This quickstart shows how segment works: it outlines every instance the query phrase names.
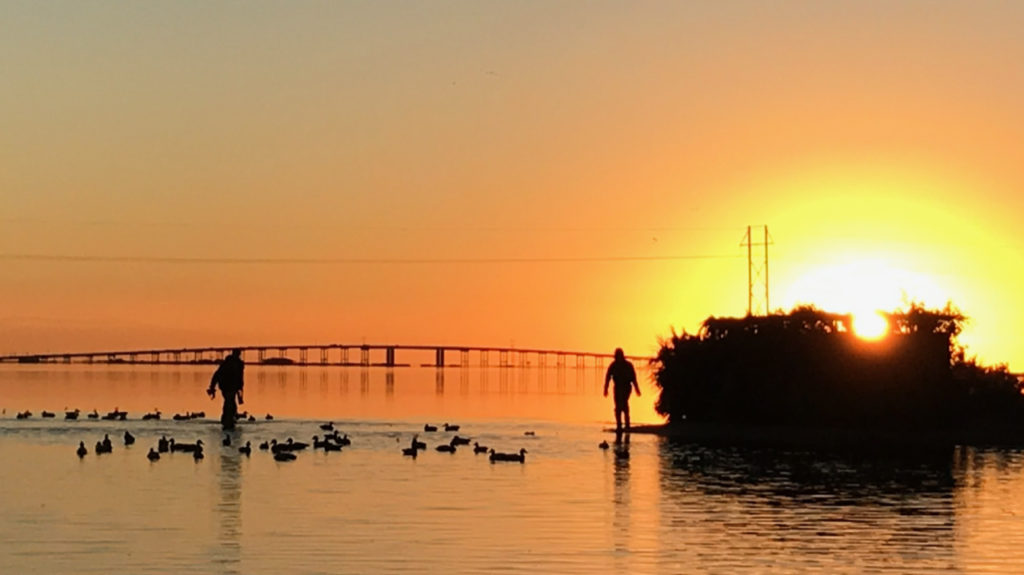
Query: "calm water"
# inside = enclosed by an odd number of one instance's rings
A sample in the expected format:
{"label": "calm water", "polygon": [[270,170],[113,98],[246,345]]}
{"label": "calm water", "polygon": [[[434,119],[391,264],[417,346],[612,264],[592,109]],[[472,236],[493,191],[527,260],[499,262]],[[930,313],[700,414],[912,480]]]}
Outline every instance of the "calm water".
{"label": "calm water", "polygon": [[[596,448],[610,414],[596,371],[448,370],[441,379],[433,369],[368,370],[249,367],[246,407],[261,415],[271,411],[277,419],[243,426],[234,435],[235,443],[292,437],[306,442],[328,418],[354,442],[342,453],[302,453],[294,463],[277,463],[264,451],[246,458],[221,444],[222,433],[212,421],[171,422],[173,412],[204,409],[213,417],[217,407],[202,394],[210,368],[3,366],[0,373],[0,531],[0,573],[368,573],[1019,573],[1024,568],[1024,455],[1020,451],[962,448],[900,455],[830,454],[764,449],[707,448],[633,434],[627,460]],[[451,456],[432,449],[453,434],[420,434],[432,447],[413,461],[398,451],[424,423],[460,422],[460,434],[505,451],[527,448],[527,463],[493,463],[465,448]],[[188,442],[201,437],[208,446],[203,462],[178,453],[151,464],[144,455],[162,433]],[[60,411],[66,406],[103,412],[119,407],[130,412],[129,422],[41,420],[39,410]],[[81,439],[91,448],[107,432],[114,440],[114,453],[78,459],[73,452]],[[652,420],[653,389],[644,386],[645,396],[635,403],[639,420]],[[161,422],[139,422],[140,413],[158,406],[166,414]],[[134,446],[124,448],[120,438],[126,428],[139,438]],[[16,421],[13,414],[25,408],[37,413],[30,421]]]}

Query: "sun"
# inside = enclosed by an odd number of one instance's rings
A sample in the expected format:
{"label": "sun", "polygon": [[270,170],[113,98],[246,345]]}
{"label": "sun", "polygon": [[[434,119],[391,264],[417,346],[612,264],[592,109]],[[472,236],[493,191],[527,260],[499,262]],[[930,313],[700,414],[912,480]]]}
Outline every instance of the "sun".
{"label": "sun", "polygon": [[868,340],[884,338],[890,331],[888,321],[883,313],[900,309],[911,301],[940,306],[947,300],[941,290],[928,277],[893,266],[884,260],[865,258],[837,263],[811,269],[790,286],[791,305],[810,304],[826,311],[853,315],[852,330],[858,337]]}
{"label": "sun", "polygon": [[889,324],[887,319],[878,311],[853,313],[852,328],[855,334],[862,339],[871,340],[877,340],[886,336],[889,332]]}

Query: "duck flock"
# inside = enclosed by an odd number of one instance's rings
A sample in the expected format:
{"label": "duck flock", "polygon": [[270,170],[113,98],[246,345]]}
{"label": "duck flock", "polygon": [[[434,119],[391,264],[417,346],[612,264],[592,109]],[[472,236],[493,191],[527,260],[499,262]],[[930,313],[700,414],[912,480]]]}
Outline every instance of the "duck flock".
{"label": "duck flock", "polygon": [[[259,443],[257,449],[271,454],[276,461],[287,462],[296,460],[300,452],[309,449],[327,452],[339,452],[352,443],[347,433],[343,434],[336,430],[333,421],[319,425],[320,433],[313,435],[311,443],[296,441],[290,437],[282,441],[271,439]],[[461,447],[472,450],[474,454],[486,454],[491,463],[504,462],[525,463],[527,450],[522,448],[514,452],[499,452],[467,437],[455,434],[448,441],[435,444],[434,448],[437,452],[453,454]],[[193,442],[184,442],[162,435],[145,455],[151,461],[158,461],[162,454],[179,452],[189,454],[197,461],[204,459],[204,443],[200,438]],[[420,440],[420,434],[416,433],[412,437],[408,447],[400,448],[401,455],[415,459],[419,453],[429,448],[426,442]],[[87,419],[113,421],[127,421],[127,412],[116,409],[101,416],[95,409],[86,415]],[[97,456],[113,452],[113,443],[107,433],[103,438],[95,443],[93,451]],[[425,423],[423,434],[430,434],[442,430],[446,432],[460,432],[460,425],[445,423],[441,427]],[[205,418],[205,413],[200,411],[176,414],[171,418],[175,421],[185,421]],[[237,446],[237,451],[244,456],[251,456],[253,447],[250,440],[243,445]],[[80,441],[76,451],[77,457],[84,458],[90,453],[85,441]],[[144,421],[160,420],[162,416],[158,409],[141,416]],[[65,410],[65,420],[73,421],[79,419],[80,409]],[[122,438],[124,446],[133,445],[137,440],[129,431],[125,431]],[[238,414],[237,419],[244,422],[256,422],[256,416],[244,412]],[[29,411],[16,413],[16,420],[30,419],[34,415]],[[226,447],[232,447],[232,436],[227,433],[221,443]],[[41,418],[56,418],[55,412],[42,411]],[[270,422],[274,417],[268,412],[263,419]],[[604,441],[598,446],[602,449],[608,449],[608,443]],[[534,431],[525,431],[524,436],[536,436]]]}

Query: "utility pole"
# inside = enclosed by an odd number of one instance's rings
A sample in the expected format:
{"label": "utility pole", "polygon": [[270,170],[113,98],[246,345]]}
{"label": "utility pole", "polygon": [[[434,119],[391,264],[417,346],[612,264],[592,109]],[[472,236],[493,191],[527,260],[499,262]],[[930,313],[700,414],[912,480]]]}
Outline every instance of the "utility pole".
{"label": "utility pole", "polygon": [[[768,246],[773,244],[767,225],[753,226],[748,225],[741,246],[747,248],[748,280],[748,316],[761,315],[766,315],[770,314],[769,266]],[[755,248],[759,248],[760,252],[755,259]],[[760,235],[761,239],[755,240],[755,234]]]}

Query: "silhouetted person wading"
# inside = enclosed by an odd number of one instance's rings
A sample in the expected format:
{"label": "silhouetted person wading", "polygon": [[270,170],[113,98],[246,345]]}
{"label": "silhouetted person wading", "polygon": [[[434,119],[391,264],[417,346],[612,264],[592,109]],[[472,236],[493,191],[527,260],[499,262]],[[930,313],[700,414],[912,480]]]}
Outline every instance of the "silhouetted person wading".
{"label": "silhouetted person wading", "polygon": [[240,349],[234,349],[221,363],[213,375],[207,393],[212,400],[216,395],[216,388],[220,389],[223,399],[223,408],[221,418],[221,422],[224,429],[233,429],[237,420],[238,404],[244,404],[243,395],[244,381],[243,377],[244,367]]}
{"label": "silhouetted person wading", "polygon": [[609,366],[606,373],[603,393],[606,398],[608,394],[609,381],[614,380],[614,397],[616,428],[617,432],[622,430],[622,417],[624,414],[626,431],[630,430],[629,398],[633,389],[635,389],[637,396],[641,396],[634,367],[632,363],[625,359],[624,351],[620,348],[616,348],[614,355],[614,360]]}

